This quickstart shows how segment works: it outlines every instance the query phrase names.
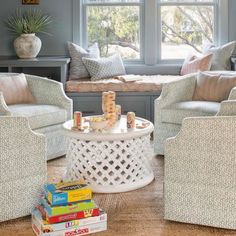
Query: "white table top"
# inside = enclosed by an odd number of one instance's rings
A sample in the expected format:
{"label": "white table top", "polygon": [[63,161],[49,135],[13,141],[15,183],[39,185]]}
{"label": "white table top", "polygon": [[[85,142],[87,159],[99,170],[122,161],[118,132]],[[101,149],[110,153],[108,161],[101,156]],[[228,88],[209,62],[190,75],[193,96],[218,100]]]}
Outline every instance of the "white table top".
{"label": "white table top", "polygon": [[[145,128],[141,128],[127,129],[127,120],[126,116],[122,116],[120,121],[118,121],[114,127],[108,130],[101,132],[97,132],[89,130],[89,128],[85,129],[82,131],[72,130],[73,124],[73,120],[68,121],[63,124],[63,127],[66,132],[67,136],[83,140],[94,141],[106,141],[121,140],[125,140],[139,137],[147,135],[151,133],[154,129],[154,128],[153,124],[149,121],[145,119],[137,117],[135,121],[136,125],[142,125],[142,123],[146,123],[148,124]],[[89,122],[84,122],[83,126],[85,126],[89,127]],[[86,118],[84,119],[88,118],[90,117],[84,117]]]}

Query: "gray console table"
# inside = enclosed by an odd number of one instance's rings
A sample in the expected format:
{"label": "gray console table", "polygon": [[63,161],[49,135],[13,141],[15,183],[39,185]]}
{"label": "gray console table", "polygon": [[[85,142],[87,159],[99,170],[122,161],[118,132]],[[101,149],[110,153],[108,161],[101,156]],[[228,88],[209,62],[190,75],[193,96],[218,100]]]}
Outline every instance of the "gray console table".
{"label": "gray console table", "polygon": [[[3,72],[8,72],[25,73],[48,77],[63,83],[64,87],[66,82],[68,70],[68,65],[70,61],[70,58],[62,57],[39,57],[32,59],[19,59],[15,57],[0,57],[0,71]],[[50,74],[48,71],[53,68],[54,69],[58,69],[58,71],[54,71]]]}

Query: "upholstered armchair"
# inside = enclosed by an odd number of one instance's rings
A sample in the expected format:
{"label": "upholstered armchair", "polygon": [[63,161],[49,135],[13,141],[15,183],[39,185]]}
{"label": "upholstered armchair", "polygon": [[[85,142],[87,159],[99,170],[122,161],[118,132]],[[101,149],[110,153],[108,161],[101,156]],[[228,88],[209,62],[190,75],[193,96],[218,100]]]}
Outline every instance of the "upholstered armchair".
{"label": "upholstered armchair", "polygon": [[[34,207],[40,198],[43,187],[47,180],[46,147],[46,139],[44,135],[33,132],[29,125],[28,119],[24,117],[2,116],[0,118],[0,222],[21,217],[26,215],[30,215]],[[1,111],[7,110],[7,107],[2,103]]]}
{"label": "upholstered armchair", "polygon": [[[192,98],[195,90],[197,75],[197,73],[181,77],[175,81],[169,83],[163,84],[162,88],[162,92],[159,98],[155,100],[155,120],[154,143],[154,150],[156,154],[164,155],[164,143],[167,138],[171,137],[176,136],[180,129],[184,118],[189,117],[215,116],[221,109],[221,113],[230,106],[230,100],[236,100],[236,88],[232,89],[228,99],[222,102],[204,101],[193,101]],[[236,72],[230,72],[224,71],[222,72],[210,72],[213,73],[219,73],[223,75],[235,75],[236,77]]]}
{"label": "upholstered armchair", "polygon": [[167,139],[165,146],[165,166],[164,187],[165,219],[170,220],[188,223],[198,224],[231,229],[236,229],[236,99],[236,90],[235,88],[230,92],[229,100],[221,103],[220,109],[216,116],[198,117],[188,118],[184,119],[180,132],[174,137]]}
{"label": "upholstered armchair", "polygon": [[[5,116],[22,117],[26,117],[32,130],[40,134],[44,134],[46,136],[47,144],[47,158],[50,159],[66,154],[66,140],[63,132],[62,125],[65,121],[71,119],[72,115],[72,100],[67,97],[63,89],[62,84],[56,81],[51,80],[37,76],[30,75],[26,75],[28,86],[31,92],[35,99],[35,103],[26,104],[6,105],[3,94],[0,93],[0,119]],[[6,132],[10,125],[6,122],[2,124]],[[2,138],[0,132],[0,139]]]}

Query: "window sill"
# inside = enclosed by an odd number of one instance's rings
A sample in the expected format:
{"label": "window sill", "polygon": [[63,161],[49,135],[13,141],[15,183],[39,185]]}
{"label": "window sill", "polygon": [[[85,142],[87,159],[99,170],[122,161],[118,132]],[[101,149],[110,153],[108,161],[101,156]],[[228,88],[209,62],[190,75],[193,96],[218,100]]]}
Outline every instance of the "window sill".
{"label": "window sill", "polygon": [[127,74],[131,74],[150,75],[155,75],[159,74],[164,75],[179,75],[181,70],[182,64],[158,64],[154,65],[136,64],[125,64],[125,66]]}

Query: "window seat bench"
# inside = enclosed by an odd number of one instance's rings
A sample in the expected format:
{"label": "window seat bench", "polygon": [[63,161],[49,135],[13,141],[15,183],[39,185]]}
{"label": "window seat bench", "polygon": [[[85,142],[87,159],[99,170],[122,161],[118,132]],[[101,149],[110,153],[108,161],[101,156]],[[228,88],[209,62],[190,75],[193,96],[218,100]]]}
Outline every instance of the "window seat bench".
{"label": "window seat bench", "polygon": [[122,106],[122,113],[124,114],[129,111],[134,111],[136,115],[147,119],[154,122],[154,100],[160,96],[162,84],[170,82],[180,78],[180,76],[164,75],[156,75],[154,76],[141,76],[142,80],[131,82],[125,83],[115,79],[110,79],[97,81],[85,80],[73,80],[67,81],[66,86],[66,91],[67,95],[73,100],[74,110],[78,110],[83,112],[83,115],[93,115],[102,114],[101,101],[101,96],[103,91],[114,91],[117,93],[117,97],[116,102]]}

